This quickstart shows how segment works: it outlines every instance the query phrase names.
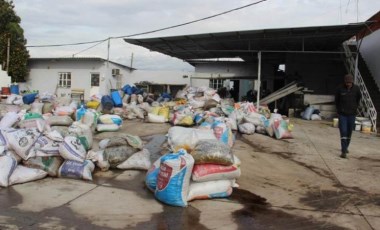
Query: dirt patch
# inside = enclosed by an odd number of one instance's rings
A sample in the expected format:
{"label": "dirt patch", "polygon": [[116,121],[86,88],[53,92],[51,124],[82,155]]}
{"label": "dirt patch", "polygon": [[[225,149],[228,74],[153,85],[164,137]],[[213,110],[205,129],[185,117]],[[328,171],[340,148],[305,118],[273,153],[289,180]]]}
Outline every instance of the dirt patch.
{"label": "dirt patch", "polygon": [[304,167],[318,175],[322,177],[324,177],[332,180],[336,182],[336,178],[328,171],[311,165],[309,165],[303,162],[297,161],[293,159],[291,159],[291,160],[299,165],[303,166]]}
{"label": "dirt patch", "polygon": [[333,190],[327,190],[313,189],[308,191],[304,197],[300,199],[300,202],[316,209],[321,210],[335,211],[343,208],[348,204],[357,206],[360,205],[372,204],[375,205],[380,206],[380,194],[371,194],[364,191],[356,187],[350,188],[337,185],[341,189]]}
{"label": "dirt patch", "polygon": [[345,205],[349,203],[352,203],[355,198],[353,194],[343,191],[319,190],[316,190],[312,191],[308,191],[305,197],[301,198],[300,201],[305,204],[311,207],[313,207],[319,210],[335,210],[341,208]]}
{"label": "dirt patch", "polygon": [[239,140],[248,145],[255,151],[260,152],[267,152],[269,148],[267,148],[263,146],[258,144],[254,144],[245,138],[240,134],[241,135],[236,135],[236,139]]}
{"label": "dirt patch", "polygon": [[358,160],[367,161],[371,163],[375,163],[376,161],[377,166],[380,161],[380,159],[377,159],[365,157],[359,157],[357,158]]}
{"label": "dirt patch", "polygon": [[334,176],[328,171],[311,165],[305,163],[294,159],[293,157],[297,155],[297,153],[286,151],[270,151],[270,148],[267,148],[262,146],[258,144],[255,144],[245,138],[241,136],[238,139],[248,145],[256,151],[268,154],[272,154],[282,158],[290,160],[295,163],[309,170],[322,177],[324,177],[332,180],[336,180]]}

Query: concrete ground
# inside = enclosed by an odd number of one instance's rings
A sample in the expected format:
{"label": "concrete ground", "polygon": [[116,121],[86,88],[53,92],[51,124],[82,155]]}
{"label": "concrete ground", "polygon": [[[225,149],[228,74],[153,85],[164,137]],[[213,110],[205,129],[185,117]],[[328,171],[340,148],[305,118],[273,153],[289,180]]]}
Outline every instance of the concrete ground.
{"label": "concrete ground", "polygon": [[[338,129],[331,127],[332,123],[294,119],[294,140],[278,140],[259,134],[249,135],[238,135],[233,151],[241,160],[242,175],[238,180],[239,188],[235,190],[229,199],[199,200],[190,202],[188,208],[171,207],[156,201],[152,193],[145,188],[144,183],[145,171],[126,171],[114,170],[106,172],[95,171],[93,182],[56,178],[46,178],[42,180],[0,189],[0,229],[380,229],[380,142],[378,137],[358,132],[354,132],[348,160],[340,158]],[[141,136],[146,141],[148,149],[156,154],[165,152],[165,134],[170,126],[166,124],[150,124],[137,121],[126,121],[122,131]],[[95,136],[96,140],[117,135],[119,133],[102,133]]]}

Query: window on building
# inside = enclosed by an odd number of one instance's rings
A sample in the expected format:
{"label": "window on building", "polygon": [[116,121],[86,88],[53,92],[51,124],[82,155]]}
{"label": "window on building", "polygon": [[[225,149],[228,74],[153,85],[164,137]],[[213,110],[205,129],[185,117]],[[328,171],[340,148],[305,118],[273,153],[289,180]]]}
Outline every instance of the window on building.
{"label": "window on building", "polygon": [[91,76],[91,87],[97,87],[99,86],[100,74],[98,73],[92,73]]}
{"label": "window on building", "polygon": [[210,79],[209,83],[209,87],[217,90],[218,89],[223,87],[224,79]]}
{"label": "window on building", "polygon": [[63,72],[59,73],[59,87],[66,88],[70,88],[71,86],[71,73],[69,72]]}

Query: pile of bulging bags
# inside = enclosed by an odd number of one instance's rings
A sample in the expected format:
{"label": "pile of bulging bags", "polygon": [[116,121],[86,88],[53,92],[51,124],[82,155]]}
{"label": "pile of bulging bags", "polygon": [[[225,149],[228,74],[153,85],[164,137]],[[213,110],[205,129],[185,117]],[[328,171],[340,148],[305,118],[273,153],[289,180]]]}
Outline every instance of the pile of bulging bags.
{"label": "pile of bulging bags", "polygon": [[241,133],[249,135],[256,133],[258,133],[275,137],[278,139],[284,139],[293,138],[291,133],[293,125],[289,123],[289,120],[285,120],[281,114],[275,113],[271,113],[267,107],[260,107],[258,111],[253,104],[245,102],[239,104],[238,108],[234,109],[228,116],[229,120],[232,130],[237,130]]}
{"label": "pile of bulging bags", "polygon": [[197,199],[222,198],[231,196],[233,186],[237,186],[235,181],[240,175],[240,162],[237,157],[232,154],[230,146],[217,139],[212,129],[200,129],[180,127],[175,127],[169,128],[168,135],[168,143],[171,149],[170,153],[166,154],[155,161],[147,173],[145,181],[148,188],[154,193],[156,198],[164,203],[175,206],[186,207],[189,201]]}
{"label": "pile of bulging bags", "polygon": [[[27,182],[43,178],[47,176],[56,177],[65,177],[89,180],[93,180],[91,174],[95,167],[93,163],[85,159],[88,150],[91,149],[93,140],[91,127],[81,121],[75,122],[71,119],[74,110],[70,110],[69,114],[51,115],[47,109],[43,115],[44,107],[47,103],[41,103],[36,101],[30,105],[30,112],[26,113],[25,110],[19,110],[18,113],[11,111],[4,114],[0,122],[0,164],[3,166],[0,172],[1,181],[0,185],[5,187],[14,184]],[[55,127],[65,127],[64,131]]]}
{"label": "pile of bulging bags", "polygon": [[109,168],[147,170],[150,168],[151,164],[150,157],[150,153],[147,149],[143,148],[143,143],[141,139],[137,136],[129,134],[125,134],[121,136],[110,139],[104,139],[99,142],[99,151],[92,151],[92,150],[88,152],[87,158],[95,162],[98,167],[103,171],[109,170]]}
{"label": "pile of bulging bags", "polygon": [[35,128],[28,128],[26,129],[3,129],[0,136],[1,142],[0,164],[3,166],[0,172],[1,181],[0,186],[6,187],[18,183],[23,183],[43,178],[48,175],[52,177],[66,177],[79,179],[92,180],[91,174],[94,169],[94,164],[90,161],[85,161],[86,153],[86,149],[79,138],[75,136],[67,136],[64,138],[56,131],[45,131],[42,133]]}

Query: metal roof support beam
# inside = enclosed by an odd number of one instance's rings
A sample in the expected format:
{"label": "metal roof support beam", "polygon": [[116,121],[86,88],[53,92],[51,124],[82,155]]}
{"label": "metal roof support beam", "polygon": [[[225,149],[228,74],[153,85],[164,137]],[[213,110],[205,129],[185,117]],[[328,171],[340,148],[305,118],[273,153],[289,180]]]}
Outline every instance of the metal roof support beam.
{"label": "metal roof support beam", "polygon": [[[340,51],[311,51],[293,50],[264,50],[266,51],[258,50],[203,50],[201,51],[214,52],[227,52],[246,53],[256,53],[260,52],[271,53],[302,53],[321,54],[343,54],[346,52]],[[176,50],[172,52],[174,52],[178,53],[185,52],[195,52],[198,50],[188,50],[184,51]],[[355,53],[357,52],[352,52]]]}
{"label": "metal roof support beam", "polygon": [[261,80],[261,51],[259,51],[257,55],[258,55],[258,83],[257,98],[257,109],[259,108],[260,102],[260,96]]}

